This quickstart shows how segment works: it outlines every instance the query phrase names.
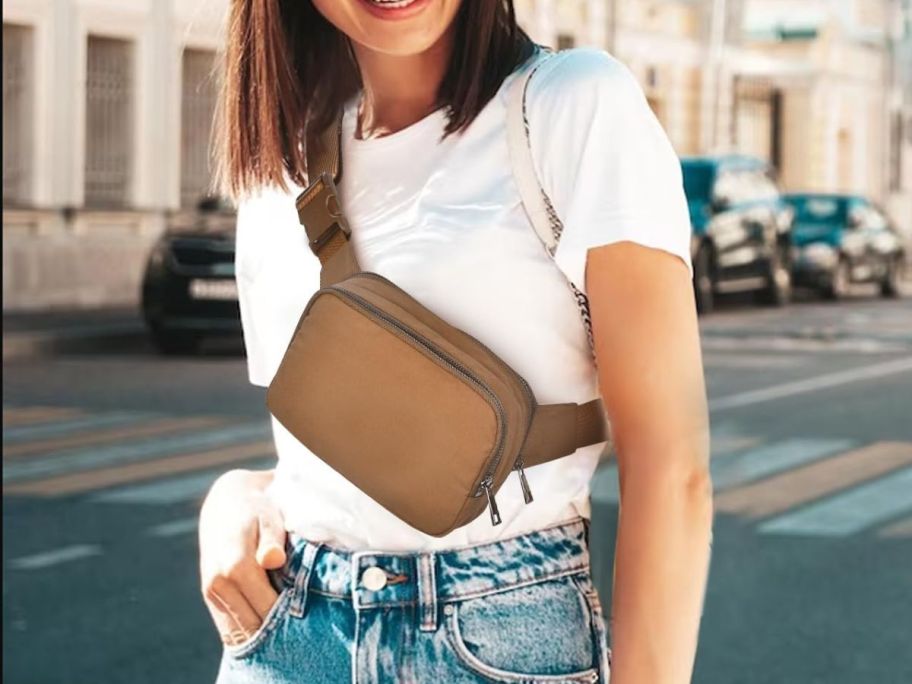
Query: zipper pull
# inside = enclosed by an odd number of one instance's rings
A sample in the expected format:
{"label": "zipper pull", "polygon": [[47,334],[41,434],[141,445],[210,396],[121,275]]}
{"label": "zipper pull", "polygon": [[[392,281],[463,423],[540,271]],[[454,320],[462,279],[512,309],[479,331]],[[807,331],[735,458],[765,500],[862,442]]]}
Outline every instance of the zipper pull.
{"label": "zipper pull", "polygon": [[534,500],[524,471],[522,458],[520,457],[515,466],[514,469],[518,471],[520,482],[525,503],[527,504]]}
{"label": "zipper pull", "polygon": [[501,519],[494,495],[491,489],[492,481],[488,479],[484,479],[481,484],[486,494],[490,511],[492,525],[497,525],[501,523]]}

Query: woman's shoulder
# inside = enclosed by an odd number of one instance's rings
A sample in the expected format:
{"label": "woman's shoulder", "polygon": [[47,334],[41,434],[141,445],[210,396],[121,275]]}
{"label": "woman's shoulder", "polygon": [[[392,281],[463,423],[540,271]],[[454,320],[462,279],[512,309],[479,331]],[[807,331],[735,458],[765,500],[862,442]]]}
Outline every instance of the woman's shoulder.
{"label": "woman's shoulder", "polygon": [[538,109],[547,110],[558,108],[584,114],[598,107],[601,113],[620,113],[634,111],[639,104],[645,101],[645,96],[636,78],[627,65],[603,49],[585,46],[563,49],[545,58],[531,78],[527,89],[527,107],[533,110]]}

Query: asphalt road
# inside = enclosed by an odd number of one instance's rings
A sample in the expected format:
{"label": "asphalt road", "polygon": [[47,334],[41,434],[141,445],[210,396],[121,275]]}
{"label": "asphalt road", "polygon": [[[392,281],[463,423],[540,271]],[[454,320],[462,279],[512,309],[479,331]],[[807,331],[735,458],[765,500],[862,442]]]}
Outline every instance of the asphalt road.
{"label": "asphalt road", "polygon": [[[801,302],[784,309],[759,309],[737,300],[700,320],[711,409],[716,516],[712,562],[694,683],[912,683],[912,298],[886,302],[863,290],[843,303]],[[113,352],[77,354],[4,363],[3,677],[12,683],[200,683],[213,682],[221,648],[199,595],[195,522],[200,499],[216,475],[233,466],[269,467],[273,456],[262,390],[249,386],[238,344],[227,344],[194,358],[163,358],[142,345]],[[593,482],[593,563],[604,604],[608,606],[617,509],[616,471],[610,460]]]}

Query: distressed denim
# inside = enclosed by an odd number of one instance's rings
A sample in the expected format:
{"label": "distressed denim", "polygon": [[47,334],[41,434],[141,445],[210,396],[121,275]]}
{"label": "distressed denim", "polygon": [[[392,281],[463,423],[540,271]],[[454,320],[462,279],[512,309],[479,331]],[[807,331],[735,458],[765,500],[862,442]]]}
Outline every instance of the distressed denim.
{"label": "distressed denim", "polygon": [[490,543],[429,552],[349,551],[289,534],[285,567],[267,571],[280,596],[256,632],[240,645],[224,646],[216,684],[289,684],[418,682],[455,684],[475,682],[608,683],[611,653],[605,616],[589,570],[588,519],[578,517],[550,527]]}

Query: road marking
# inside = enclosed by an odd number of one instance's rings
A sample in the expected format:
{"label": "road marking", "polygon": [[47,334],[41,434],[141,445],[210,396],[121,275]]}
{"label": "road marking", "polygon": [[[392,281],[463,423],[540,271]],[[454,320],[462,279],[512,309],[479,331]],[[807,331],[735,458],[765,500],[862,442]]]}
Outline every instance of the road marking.
{"label": "road marking", "polygon": [[4,444],[3,453],[4,458],[25,456],[33,454],[41,454],[88,445],[98,446],[102,444],[122,441],[131,438],[144,437],[211,427],[225,423],[227,419],[213,416],[198,416],[186,418],[167,418],[125,427],[117,427],[102,431],[85,432],[56,438],[33,441],[10,445]]}
{"label": "road marking", "polygon": [[874,481],[859,486],[829,499],[817,502],[799,510],[776,517],[758,525],[758,532],[772,534],[827,536],[831,537],[844,536],[855,533],[881,522],[912,511],[912,466]]}
{"label": "road marking", "polygon": [[836,439],[791,438],[721,458],[714,458],[710,461],[714,490],[738,486],[757,479],[770,476],[852,447],[856,444],[850,440]]}
{"label": "road marking", "polygon": [[903,537],[912,538],[912,516],[905,518],[885,526],[878,531],[878,536],[888,538],[901,538]]}
{"label": "road marking", "polygon": [[157,415],[147,412],[121,411],[77,417],[69,420],[16,427],[3,430],[4,452],[8,445],[13,445],[35,440],[51,438],[84,431],[134,424],[141,421],[153,419]]}
{"label": "road marking", "polygon": [[198,516],[189,518],[181,519],[162,524],[156,525],[146,529],[145,534],[149,536],[164,537],[171,537],[196,532],[198,528]]}
{"label": "road marking", "polygon": [[726,491],[715,497],[715,510],[723,512],[737,514],[753,518],[760,518],[779,513],[859,483],[881,476],[902,466],[912,465],[912,443],[894,442],[878,442],[771,477]]}
{"label": "road marking", "polygon": [[184,454],[155,460],[68,474],[41,480],[4,485],[3,495],[59,496],[75,494],[107,487],[184,472],[196,471],[211,466],[268,457],[275,454],[273,440],[262,440],[212,450]]}
{"label": "road marking", "polygon": [[[174,477],[146,484],[125,486],[101,492],[92,496],[89,501],[104,503],[159,505],[168,505],[203,497],[207,493],[215,479],[225,472],[223,467],[201,473],[195,473],[188,476]],[[275,457],[250,465],[255,469],[259,468],[266,469],[274,466]]]}
{"label": "road marking", "polygon": [[9,427],[14,427],[66,418],[71,418],[84,414],[80,409],[68,407],[49,407],[34,406],[30,407],[4,407],[2,420],[4,431]]}
{"label": "road marking", "polygon": [[790,396],[817,391],[837,386],[905,372],[912,371],[912,357],[906,357],[901,359],[823,375],[767,388],[748,391],[708,401],[710,412],[717,413],[734,408],[739,408]]}
{"label": "road marking", "polygon": [[[724,488],[737,486],[757,479],[778,473],[854,446],[854,442],[847,440],[801,438],[789,439],[734,453],[718,449],[713,438],[710,468],[715,493]],[[597,469],[591,485],[593,501],[600,503],[617,503],[619,499],[618,473],[616,463]]]}
{"label": "road marking", "polygon": [[193,450],[226,446],[241,442],[258,440],[271,435],[271,425],[258,422],[217,428],[212,430],[114,445],[102,448],[88,448],[63,451],[22,461],[4,464],[3,473],[3,483],[14,482],[48,476],[59,476],[114,465],[120,465]]}
{"label": "road marking", "polygon": [[808,356],[793,356],[729,353],[705,354],[703,361],[704,368],[755,368],[759,369],[800,367],[808,362]]}
{"label": "road marking", "polygon": [[9,565],[15,569],[30,570],[44,568],[59,564],[102,554],[101,546],[95,545],[88,545],[82,544],[59,548],[10,560]]}
{"label": "road marking", "polygon": [[701,347],[705,352],[735,350],[739,351],[782,352],[819,353],[823,352],[871,354],[880,353],[907,352],[911,345],[903,340],[868,338],[857,337],[851,338],[836,338],[832,339],[783,336],[766,336],[759,334],[749,336],[723,336],[708,334],[701,337]]}

